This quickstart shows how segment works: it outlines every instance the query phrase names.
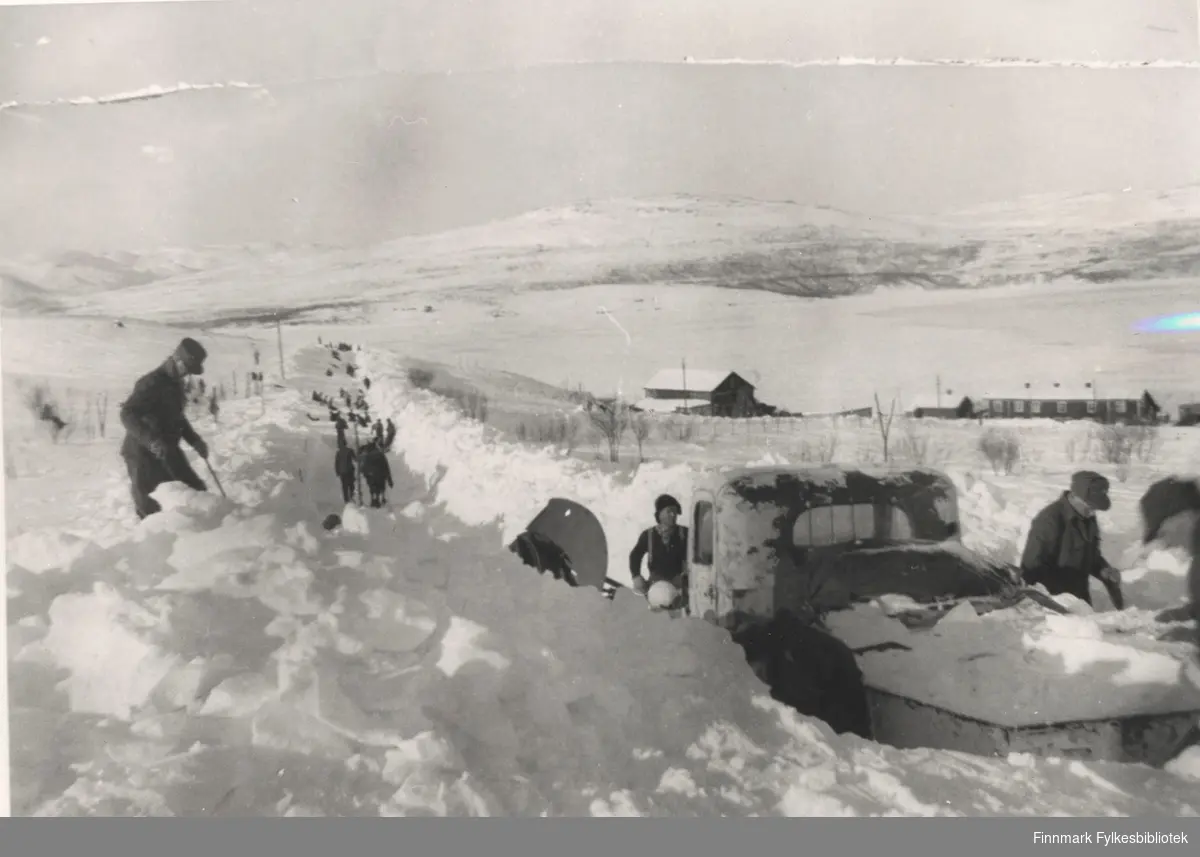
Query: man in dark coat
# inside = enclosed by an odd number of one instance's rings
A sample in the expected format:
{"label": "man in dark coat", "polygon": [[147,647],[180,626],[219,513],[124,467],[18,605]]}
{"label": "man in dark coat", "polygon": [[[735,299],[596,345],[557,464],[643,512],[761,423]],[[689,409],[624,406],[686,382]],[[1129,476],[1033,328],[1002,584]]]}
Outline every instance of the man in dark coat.
{"label": "man in dark coat", "polygon": [[1124,608],[1120,592],[1120,573],[1108,563],[1101,552],[1100,533],[1095,513],[1111,508],[1108,479],[1093,471],[1080,471],[1073,475],[1070,489],[1034,516],[1021,561],[1022,578],[1028,586],[1043,585],[1051,595],[1068,593],[1091,605],[1089,579],[1094,576],[1105,585],[1118,609]]}
{"label": "man in dark coat", "polygon": [[339,430],[338,437],[338,446],[335,458],[335,472],[339,479],[341,484],[344,502],[350,502],[354,499],[356,474],[355,463],[355,455],[348,445],[344,433]]}
{"label": "man in dark coat", "polygon": [[372,439],[367,445],[362,454],[360,467],[362,475],[367,484],[371,497],[370,502],[372,507],[379,508],[386,503],[386,489],[393,486],[392,476],[389,463],[385,453],[381,450],[376,442]]}
{"label": "man in dark coat", "polygon": [[121,407],[120,419],[127,432],[121,448],[131,482],[131,491],[138,517],[142,519],[161,510],[161,505],[149,495],[164,482],[179,481],[198,491],[207,491],[207,485],[195,472],[178,444],[186,440],[203,460],[208,458],[208,446],[194,429],[185,415],[185,378],[203,373],[206,351],[195,339],[185,338],[163,364],[137,381],[131,394]]}
{"label": "man in dark coat", "polygon": [[[677,521],[682,512],[680,504],[672,495],[659,495],[655,502],[655,512],[656,526],[643,530],[629,556],[629,565],[633,589],[640,593],[646,593],[655,582],[664,581],[671,583],[682,593],[686,592],[687,553],[688,527],[678,525]],[[642,576],[641,567],[643,559],[647,557],[648,580]]]}

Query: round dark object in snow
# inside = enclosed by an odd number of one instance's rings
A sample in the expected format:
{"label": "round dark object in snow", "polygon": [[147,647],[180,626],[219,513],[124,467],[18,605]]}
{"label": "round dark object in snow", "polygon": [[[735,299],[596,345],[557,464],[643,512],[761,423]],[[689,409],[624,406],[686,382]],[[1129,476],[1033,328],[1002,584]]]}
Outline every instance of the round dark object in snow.
{"label": "round dark object in snow", "polygon": [[331,531],[341,526],[341,518],[336,514],[329,514],[324,520],[322,525],[325,530]]}

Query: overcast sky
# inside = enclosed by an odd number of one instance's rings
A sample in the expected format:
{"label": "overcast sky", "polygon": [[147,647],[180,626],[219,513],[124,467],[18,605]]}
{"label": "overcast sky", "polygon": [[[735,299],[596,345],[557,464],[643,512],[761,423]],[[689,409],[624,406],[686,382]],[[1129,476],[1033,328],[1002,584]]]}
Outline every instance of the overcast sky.
{"label": "overcast sky", "polygon": [[157,84],[237,79],[266,82],[376,70],[455,70],[573,60],[726,58],[798,60],[840,56],[932,58],[1022,58],[1096,60],[1199,59],[1196,0],[339,0],[228,1],[0,7],[0,102],[104,94]]}

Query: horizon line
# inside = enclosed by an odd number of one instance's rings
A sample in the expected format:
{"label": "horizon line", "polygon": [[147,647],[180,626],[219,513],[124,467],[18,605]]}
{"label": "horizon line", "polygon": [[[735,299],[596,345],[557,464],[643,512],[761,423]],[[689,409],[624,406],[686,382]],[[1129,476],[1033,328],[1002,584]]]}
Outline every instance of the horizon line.
{"label": "horizon line", "polygon": [[[552,67],[602,65],[726,65],[767,66],[789,68],[844,68],[855,67],[910,68],[920,67],[1009,69],[1022,68],[1112,70],[1167,70],[1200,69],[1200,60],[1104,60],[1000,58],[927,58],[842,56],[801,60],[777,59],[713,58],[698,59],[687,56],[678,60],[633,58],[594,60],[551,60],[515,65],[473,67],[456,73],[471,75]],[[380,75],[447,76],[455,74],[454,69],[394,70],[381,65],[372,71],[268,82],[224,81],[193,82],[180,81],[173,84],[150,84],[141,88],[102,95],[63,96],[55,99],[0,102],[0,112],[23,107],[98,106],[159,98],[184,92],[217,89],[266,89],[271,86],[288,86],[369,78]]]}

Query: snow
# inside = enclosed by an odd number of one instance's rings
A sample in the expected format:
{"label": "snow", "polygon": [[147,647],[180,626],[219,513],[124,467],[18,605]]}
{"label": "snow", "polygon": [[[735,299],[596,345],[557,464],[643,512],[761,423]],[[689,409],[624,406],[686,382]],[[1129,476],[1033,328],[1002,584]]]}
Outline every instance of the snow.
{"label": "snow", "polygon": [[967,716],[1011,727],[1110,719],[1138,713],[1200,711],[1200,688],[1183,679],[1181,669],[1194,655],[1193,643],[1157,640],[1153,620],[1145,616],[1140,627],[1130,625],[1118,631],[1103,626],[1092,615],[1058,615],[1020,606],[979,615],[970,603],[961,603],[929,630],[912,630],[886,614],[897,607],[893,601],[887,610],[874,603],[830,616],[829,628],[854,649],[890,641],[908,648],[865,653],[858,657],[867,685]]}
{"label": "snow", "polygon": [[[165,485],[156,495],[165,511],[140,524],[133,520],[114,438],[53,444],[16,422],[25,455],[6,485],[30,501],[8,506],[8,598],[14,811],[34,815],[822,815],[1143,814],[1196,815],[1195,759],[1185,756],[1167,773],[1133,765],[976,758],[935,750],[901,750],[847,737],[774,702],[725,633],[703,621],[657,614],[626,590],[611,602],[536,575],[505,548],[551,496],[575,498],[598,514],[610,541],[610,576],[627,581],[624,550],[651,521],[654,496],[667,491],[686,503],[704,462],[799,461],[801,436],[701,438],[693,462],[650,461],[628,478],[561,451],[512,442],[461,415],[436,395],[408,387],[400,357],[370,347],[358,355],[373,412],[398,426],[390,508],[362,509],[341,503],[328,426],[308,420],[310,391],[326,385],[317,351],[298,353],[288,366],[289,388],[226,403],[219,422],[198,418],[228,498]],[[1063,618],[1032,614],[972,617],[961,609],[930,632],[905,634],[879,609],[845,614],[863,637],[895,636],[924,654],[1000,651],[990,683],[1019,660],[1044,670],[1045,682],[1022,694],[1004,682],[1011,712],[1044,710],[1052,683],[1066,706],[1104,696],[1110,709],[1178,695],[1178,644],[1153,638],[1153,610],[1179,603],[1184,588],[1179,557],[1164,551],[1134,557],[1129,610]],[[944,429],[969,545],[1011,559],[1031,511],[1054,497],[1071,462],[1053,460],[1068,429],[1032,425],[1046,450],[1036,472],[1019,478],[991,474],[970,458],[971,426]],[[1100,519],[1107,538],[1137,532],[1133,501],[1153,471],[1144,467],[1114,489],[1114,510]],[[159,358],[164,331],[139,341],[132,332],[127,380]],[[851,449],[867,446],[871,426],[827,422]],[[982,667],[936,662],[944,681],[966,675],[984,695]],[[902,656],[878,652],[862,659],[873,675],[876,663],[902,664]],[[331,512],[342,516],[343,526],[327,532],[318,524]],[[69,473],[71,497],[50,490]],[[87,360],[71,366],[87,382]],[[5,337],[21,326],[5,316]]]}

